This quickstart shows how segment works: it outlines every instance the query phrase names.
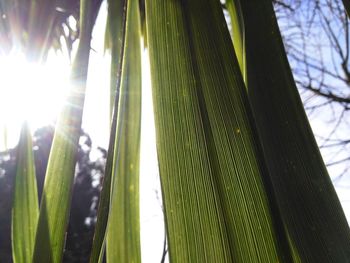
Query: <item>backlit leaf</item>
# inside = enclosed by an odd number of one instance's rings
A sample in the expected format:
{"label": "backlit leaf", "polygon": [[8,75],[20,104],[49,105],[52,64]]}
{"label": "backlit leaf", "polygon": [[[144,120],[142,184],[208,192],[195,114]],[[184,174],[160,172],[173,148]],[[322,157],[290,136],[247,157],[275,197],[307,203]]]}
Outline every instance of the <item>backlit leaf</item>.
{"label": "backlit leaf", "polygon": [[271,0],[240,0],[244,23],[248,92],[267,164],[282,217],[295,253],[299,255],[302,262],[347,262],[350,257],[350,233],[348,224],[320,153],[307,118],[290,69],[273,9]]}
{"label": "backlit leaf", "polygon": [[81,14],[80,39],[78,49],[72,68],[71,80],[72,86],[69,94],[57,123],[47,169],[40,208],[40,212],[33,261],[36,262],[62,262],[62,258],[68,221],[76,161],[76,155],[81,129],[81,125],[84,102],[90,47],[91,35],[94,22],[94,18],[91,8],[92,2],[89,0],[81,0]]}
{"label": "backlit leaf", "polygon": [[150,57],[158,152],[162,190],[164,195],[165,215],[169,241],[170,262],[289,262],[291,259],[286,237],[281,223],[257,138],[243,80],[230,38],[219,1],[210,0],[174,1],[146,0],[146,19]]}
{"label": "backlit leaf", "polygon": [[39,212],[38,194],[35,170],[34,155],[33,156],[31,134],[27,123],[24,123],[21,130],[20,139],[17,149],[16,162],[16,172],[12,213],[12,254],[14,263],[22,263],[31,262],[34,249],[35,236]]}

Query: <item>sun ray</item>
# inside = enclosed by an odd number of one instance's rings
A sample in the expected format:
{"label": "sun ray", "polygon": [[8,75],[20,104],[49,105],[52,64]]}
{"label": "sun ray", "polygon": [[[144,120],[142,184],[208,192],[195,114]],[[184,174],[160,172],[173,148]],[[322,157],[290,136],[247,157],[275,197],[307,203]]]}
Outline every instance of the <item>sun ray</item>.
{"label": "sun ray", "polygon": [[[69,86],[69,65],[66,58],[53,54],[52,59],[49,58],[45,64],[37,64],[28,62],[23,55],[15,54],[11,54],[0,59],[0,70],[2,77],[2,84],[0,87],[0,127],[2,127],[0,131],[1,138],[4,138],[6,132],[8,136],[7,142],[10,148],[17,142],[19,128],[25,119],[33,129],[46,125],[54,123],[62,105]],[[4,139],[0,139],[0,150],[4,148],[5,144]]]}

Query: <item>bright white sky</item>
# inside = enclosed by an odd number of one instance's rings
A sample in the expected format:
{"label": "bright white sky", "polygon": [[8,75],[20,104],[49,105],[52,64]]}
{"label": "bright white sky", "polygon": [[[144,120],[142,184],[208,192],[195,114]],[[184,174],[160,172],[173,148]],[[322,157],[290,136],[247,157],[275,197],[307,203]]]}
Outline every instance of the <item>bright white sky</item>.
{"label": "bright white sky", "polygon": [[[45,67],[36,65],[29,65],[25,63],[25,59],[18,56],[13,56],[0,60],[0,71],[2,75],[0,90],[0,150],[4,149],[5,145],[4,130],[7,129],[7,136],[6,143],[8,147],[13,147],[17,142],[21,123],[24,119],[28,119],[33,130],[48,124],[53,123],[64,100],[64,95],[68,87],[69,66],[67,68],[68,58],[51,54]],[[150,83],[148,58],[145,52],[143,58],[143,79],[142,112],[141,157],[140,194],[141,202],[141,224],[142,256],[143,262],[159,262],[162,254],[164,235],[164,226],[161,208],[161,196],[158,175],[152,102]],[[95,27],[92,45],[87,92],[83,120],[83,128],[90,135],[95,146],[108,147],[109,121],[109,57],[103,54],[103,44],[106,13],[102,12]],[[337,184],[336,188],[348,219],[350,220],[350,200],[349,189],[345,187],[350,185],[350,179]],[[319,129],[320,123],[315,121],[314,125]],[[102,11],[106,9],[106,5],[102,4]]]}

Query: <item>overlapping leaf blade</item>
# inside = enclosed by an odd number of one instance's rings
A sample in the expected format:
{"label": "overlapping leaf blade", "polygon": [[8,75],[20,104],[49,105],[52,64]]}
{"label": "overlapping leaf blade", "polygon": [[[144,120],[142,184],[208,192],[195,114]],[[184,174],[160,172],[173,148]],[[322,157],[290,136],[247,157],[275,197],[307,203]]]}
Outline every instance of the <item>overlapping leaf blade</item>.
{"label": "overlapping leaf blade", "polygon": [[[118,130],[119,100],[119,96],[121,84],[121,80],[123,69],[124,54],[125,48],[124,48],[126,36],[126,24],[127,0],[111,0],[109,2],[108,13],[105,37],[105,48],[112,48],[110,90],[111,94],[110,105],[111,128],[105,172],[98,210],[92,249],[90,257],[90,263],[97,262],[102,262],[105,252],[105,240],[109,216],[110,211],[115,169],[115,156],[119,149],[117,142],[120,142]],[[121,15],[118,19],[117,24],[111,17],[117,15]],[[119,52],[118,57],[114,57],[118,51]],[[111,81],[115,79],[115,84]]]}
{"label": "overlapping leaf blade", "polygon": [[69,213],[76,159],[77,148],[81,130],[81,124],[84,102],[90,47],[91,36],[95,18],[92,14],[91,6],[92,2],[88,0],[81,0],[81,12],[80,39],[76,57],[73,64],[71,78],[72,86],[64,107],[60,115],[57,123],[51,151],[48,164],[40,208],[39,220],[37,229],[33,262],[61,262],[62,258],[65,241],[65,235],[69,217]]}
{"label": "overlapping leaf blade", "polygon": [[169,242],[170,261],[175,262],[288,262],[291,260],[286,238],[276,207],[255,131],[244,84],[225,23],[219,1],[159,1],[146,1],[146,19],[151,68],[160,173],[165,206],[165,213]]}
{"label": "overlapping leaf blade", "polygon": [[122,43],[123,39],[123,32],[124,4],[126,0],[108,0],[108,10],[107,23],[105,37],[105,45],[106,49],[110,49],[112,63],[111,61],[110,84],[110,118],[112,118],[113,109],[115,104],[115,99],[117,95],[117,89],[116,85],[118,82],[118,73],[121,50],[124,43]]}
{"label": "overlapping leaf blade", "polygon": [[240,0],[244,23],[248,91],[264,152],[279,206],[296,260],[299,256],[302,262],[347,262],[350,257],[350,237],[349,228],[340,204],[324,164],[302,105],[288,62],[272,6],[272,2],[268,0]]}
{"label": "overlapping leaf blade", "polygon": [[244,41],[244,23],[242,15],[239,1],[233,0],[227,0],[226,2],[226,6],[230,16],[231,20],[231,35],[234,43],[234,47],[238,62],[244,79],[246,78],[245,72],[245,68]]}
{"label": "overlapping leaf blade", "polygon": [[34,157],[32,149],[32,143],[31,134],[27,123],[24,123],[22,127],[19,143],[17,147],[16,166],[16,172],[12,213],[12,249],[13,261],[16,263],[22,263],[31,262],[34,249],[35,237],[36,230],[39,213],[39,209],[37,185],[36,178],[34,161]]}
{"label": "overlapping leaf blade", "polygon": [[139,206],[139,165],[140,143],[141,105],[141,43],[140,18],[139,9],[137,0],[128,0],[126,23],[126,31],[125,46],[120,95],[119,94],[118,134],[116,144],[117,145],[114,158],[114,175],[110,214],[108,224],[107,233],[106,254],[107,262],[141,262],[140,239]]}
{"label": "overlapping leaf blade", "polygon": [[[106,254],[107,262],[141,262],[140,246],[139,205],[139,157],[141,110],[141,72],[140,19],[138,1],[132,0],[130,1],[120,1],[122,5],[114,3],[109,9],[109,15],[114,15],[117,11],[112,9],[122,7],[122,27],[108,25],[111,31],[112,61],[111,73],[116,83],[111,82],[111,87],[116,94],[112,122],[110,142],[105,177],[98,214],[98,218],[92,254],[89,262],[97,262],[102,256],[105,233],[107,226],[106,241]],[[118,57],[112,57],[119,48]]]}

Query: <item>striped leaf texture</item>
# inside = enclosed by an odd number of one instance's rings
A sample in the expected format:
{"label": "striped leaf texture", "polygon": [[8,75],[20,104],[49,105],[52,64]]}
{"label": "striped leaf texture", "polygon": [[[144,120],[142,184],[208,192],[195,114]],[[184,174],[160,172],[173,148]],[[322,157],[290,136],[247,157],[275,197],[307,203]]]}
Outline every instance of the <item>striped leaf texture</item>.
{"label": "striped leaf texture", "polygon": [[[121,20],[122,24],[121,28],[109,26],[109,30],[119,31],[110,34],[120,37],[110,38],[110,45],[118,47],[119,51],[118,57],[113,57],[114,53],[112,51],[111,72],[117,75],[112,77],[116,81],[113,85],[116,93],[111,129],[111,133],[104,181],[99,208],[93,247],[90,262],[102,262],[104,251],[104,245],[106,241],[106,256],[107,262],[141,262],[139,212],[139,162],[141,111],[141,42],[140,19],[138,1],[134,0],[127,0],[118,5],[114,4],[109,7],[109,15],[115,14],[116,10],[111,9],[122,6]],[[115,41],[122,41],[118,45]]]}
{"label": "striped leaf texture", "polygon": [[171,262],[290,262],[291,258],[285,234],[276,206],[257,137],[243,80],[226,25],[219,1],[213,0],[171,1],[154,0],[146,2],[146,15],[147,35],[150,57],[158,155]]}
{"label": "striped leaf texture", "polygon": [[235,53],[237,57],[242,74],[244,78],[245,79],[246,79],[245,68],[244,41],[244,23],[241,10],[239,1],[235,0],[227,0],[226,3],[226,7],[228,11],[229,15],[231,19],[231,34],[234,45]]}
{"label": "striped leaf texture", "polygon": [[117,92],[116,85],[118,82],[117,78],[119,77],[118,74],[120,55],[121,49],[123,44],[123,22],[124,4],[126,0],[108,0],[108,8],[107,23],[105,35],[105,48],[111,52],[111,59],[110,84],[110,118],[112,118],[113,110],[116,98]]}
{"label": "striped leaf texture", "polygon": [[88,0],[81,0],[80,39],[77,53],[72,68],[71,80],[72,86],[66,102],[57,122],[52,146],[47,168],[40,209],[39,219],[34,252],[33,262],[62,262],[62,258],[68,221],[74,176],[77,148],[81,130],[81,124],[84,102],[90,47],[91,34],[95,19],[92,15],[91,6],[92,2]]}
{"label": "striped leaf texture", "polygon": [[115,147],[112,194],[110,215],[108,223],[106,243],[106,254],[107,262],[127,262],[134,263],[141,262],[139,206],[139,168],[140,146],[141,110],[141,39],[140,18],[138,0],[127,0],[126,32],[120,94],[119,95],[119,103],[117,133],[117,138]]}
{"label": "striped leaf texture", "polygon": [[315,139],[307,118],[290,69],[273,9],[272,2],[268,0],[236,0],[241,5],[244,22],[245,48],[246,53],[248,93],[261,140],[266,161],[278,203],[294,254],[296,261],[307,262],[350,262],[350,242],[349,227],[316,143]]}
{"label": "striped leaf texture", "polygon": [[31,134],[27,123],[24,123],[21,130],[19,143],[17,148],[16,165],[16,173],[14,191],[14,195],[12,211],[12,254],[14,263],[22,263],[31,262],[34,249],[35,236],[39,213],[39,209],[37,185],[32,147],[32,143]]}
{"label": "striped leaf texture", "polygon": [[[106,234],[110,211],[115,169],[115,155],[119,152],[119,148],[116,142],[120,140],[119,136],[121,132],[117,132],[119,109],[119,96],[121,84],[121,77],[122,77],[125,46],[127,20],[127,0],[110,0],[108,3],[108,13],[105,37],[105,46],[107,49],[112,48],[111,69],[111,79],[110,86],[111,96],[114,100],[112,108],[112,99],[110,102],[111,114],[111,128],[105,172],[98,210],[91,255],[90,258],[90,263],[97,262],[103,262],[105,254]],[[119,16],[118,21],[114,21],[111,25],[112,20],[111,16]],[[117,50],[119,53],[118,58],[114,57]],[[115,79],[115,84],[111,81]]]}

